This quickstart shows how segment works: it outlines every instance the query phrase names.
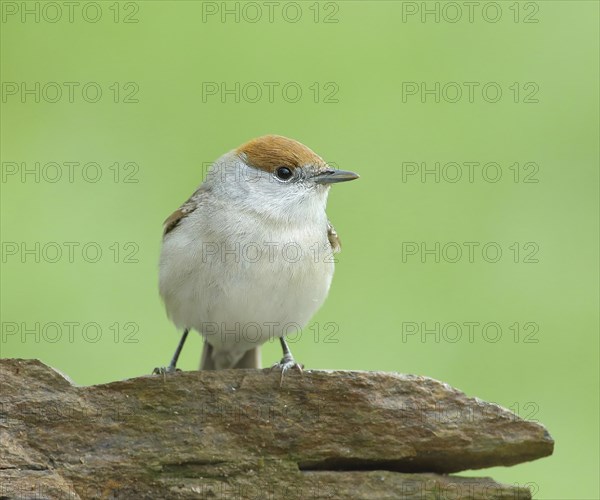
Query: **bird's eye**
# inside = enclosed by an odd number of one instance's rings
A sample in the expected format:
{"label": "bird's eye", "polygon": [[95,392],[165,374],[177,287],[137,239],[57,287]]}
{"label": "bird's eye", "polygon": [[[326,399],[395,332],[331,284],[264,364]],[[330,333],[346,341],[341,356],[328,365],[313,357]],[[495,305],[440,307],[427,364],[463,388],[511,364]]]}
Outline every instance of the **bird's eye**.
{"label": "bird's eye", "polygon": [[287,181],[288,180],[292,178],[293,174],[292,170],[286,167],[278,167],[276,171],[276,175],[279,179]]}

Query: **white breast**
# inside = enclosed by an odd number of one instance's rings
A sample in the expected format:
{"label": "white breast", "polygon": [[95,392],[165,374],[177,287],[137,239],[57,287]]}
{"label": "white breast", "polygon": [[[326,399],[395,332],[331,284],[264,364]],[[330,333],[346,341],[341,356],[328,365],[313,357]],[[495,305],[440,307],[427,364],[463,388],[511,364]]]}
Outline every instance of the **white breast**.
{"label": "white breast", "polygon": [[282,225],[259,219],[254,214],[221,209],[217,207],[201,207],[185,218],[178,227],[166,236],[162,249],[160,263],[160,291],[171,319],[180,328],[192,328],[200,332],[215,349],[241,353],[274,337],[279,337],[304,327],[325,300],[331,283],[334,269],[332,250],[327,237],[327,220],[324,210],[311,214],[310,220],[287,225]]}

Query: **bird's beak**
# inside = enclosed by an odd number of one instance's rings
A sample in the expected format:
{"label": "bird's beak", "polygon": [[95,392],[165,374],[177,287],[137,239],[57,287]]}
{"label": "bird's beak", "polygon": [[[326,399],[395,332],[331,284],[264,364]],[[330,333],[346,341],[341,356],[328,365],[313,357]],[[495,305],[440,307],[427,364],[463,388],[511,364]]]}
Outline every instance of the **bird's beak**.
{"label": "bird's beak", "polygon": [[313,178],[315,183],[322,184],[330,184],[342,182],[349,181],[359,178],[359,175],[355,173],[350,171],[338,170],[329,170],[316,174]]}

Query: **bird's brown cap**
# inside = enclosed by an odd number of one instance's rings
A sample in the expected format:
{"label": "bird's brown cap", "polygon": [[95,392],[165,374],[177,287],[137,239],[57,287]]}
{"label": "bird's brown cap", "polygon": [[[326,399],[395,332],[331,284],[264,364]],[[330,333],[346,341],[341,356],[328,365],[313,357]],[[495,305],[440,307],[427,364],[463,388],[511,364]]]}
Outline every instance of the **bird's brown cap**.
{"label": "bird's brown cap", "polygon": [[282,136],[274,135],[267,135],[249,141],[237,148],[236,153],[245,160],[247,164],[255,168],[269,172],[273,172],[280,167],[287,167],[293,170],[296,168],[308,165],[314,165],[319,168],[325,168],[327,165],[325,161],[310,149],[299,142]]}

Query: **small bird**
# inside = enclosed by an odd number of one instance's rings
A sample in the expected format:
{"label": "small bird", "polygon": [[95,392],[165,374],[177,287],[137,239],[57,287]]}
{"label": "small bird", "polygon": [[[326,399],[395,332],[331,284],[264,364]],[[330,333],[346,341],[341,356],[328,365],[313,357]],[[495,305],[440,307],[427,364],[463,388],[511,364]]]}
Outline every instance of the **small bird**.
{"label": "small bird", "polygon": [[357,173],[334,169],[310,149],[297,141],[279,135],[266,135],[252,140],[225,154],[211,166],[204,181],[186,202],[165,220],[159,268],[159,289],[169,317],[183,334],[168,368],[155,369],[155,373],[173,372],[189,331],[193,328],[203,336],[204,344],[200,369],[260,368],[260,344],[279,337],[284,357],[272,367],[281,369],[281,376],[291,368],[303,369],[294,359],[284,337],[303,328],[323,303],[328,293],[334,270],[333,254],[341,250],[340,240],[325,211],[330,184],[358,179]]}

